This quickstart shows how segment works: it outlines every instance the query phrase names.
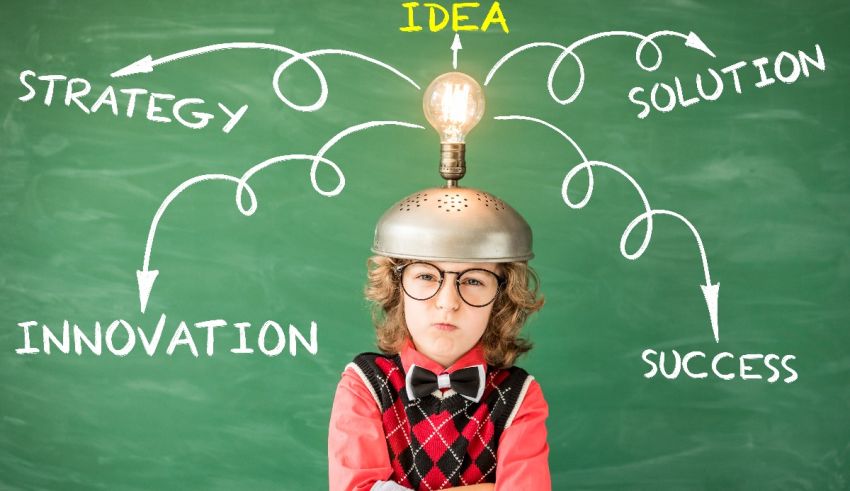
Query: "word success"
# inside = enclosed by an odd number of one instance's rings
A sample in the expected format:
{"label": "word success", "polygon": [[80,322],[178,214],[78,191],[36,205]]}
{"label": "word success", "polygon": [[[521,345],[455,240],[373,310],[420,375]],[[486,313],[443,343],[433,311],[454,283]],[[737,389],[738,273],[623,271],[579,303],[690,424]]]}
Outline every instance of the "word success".
{"label": "word success", "polygon": [[[20,82],[27,89],[27,93],[17,99],[26,102],[34,100],[39,92],[36,87],[43,93],[43,101],[46,106],[51,106],[58,87],[65,85],[61,98],[66,106],[70,107],[72,103],[86,114],[93,114],[107,106],[114,116],[119,116],[119,106],[124,106],[123,113],[130,119],[137,113],[136,108],[137,102],[146,107],[138,112],[143,113],[147,120],[158,123],[171,123],[172,119],[187,128],[198,129],[206,127],[211,120],[215,119],[216,115],[209,112],[193,110],[207,106],[205,100],[198,98],[185,98],[177,100],[175,95],[164,93],[149,92],[141,88],[131,88],[115,90],[111,85],[106,87],[92,103],[92,86],[87,80],[80,78],[69,78],[64,75],[37,75],[32,69],[20,72]],[[219,102],[217,106],[224,117],[225,123],[221,128],[224,133],[229,133],[240,120],[249,107],[245,105],[234,111]]]}
{"label": "word success", "polygon": [[723,380],[732,380],[737,376],[742,380],[760,380],[764,379],[769,383],[774,383],[784,375],[783,383],[792,383],[798,379],[798,373],[789,365],[790,361],[797,358],[793,355],[786,355],[781,357],[775,354],[745,354],[737,357],[730,352],[722,352],[715,355],[709,360],[706,354],[700,351],[693,351],[683,355],[674,349],[669,353],[646,348],[641,356],[650,368],[648,372],[644,373],[644,378],[653,378],[659,373],[666,379],[675,379],[682,375],[694,379],[706,379],[709,375],[709,369],[713,376]]}
{"label": "word success", "polygon": [[826,63],[819,45],[815,45],[815,54],[813,58],[801,50],[796,55],[783,51],[771,61],[768,57],[761,57],[750,62],[740,61],[721,69],[719,73],[710,67],[707,71],[712,81],[704,82],[702,74],[696,74],[694,85],[685,85],[679,77],[674,77],[673,86],[661,82],[655,83],[649,92],[642,87],[633,87],[628,94],[629,101],[643,108],[637,115],[640,120],[645,118],[654,110],[664,113],[670,112],[677,107],[688,107],[703,101],[714,101],[720,98],[731,79],[735,92],[741,95],[742,87],[739,71],[751,65],[758,71],[758,81],[754,83],[755,88],[762,88],[773,84],[778,80],[786,84],[791,84],[797,81],[801,75],[808,79],[810,75],[810,68],[814,67],[821,71],[826,71]]}
{"label": "word success", "polygon": [[426,2],[420,6],[419,2],[402,3],[403,8],[407,9],[408,25],[400,28],[401,32],[417,32],[422,31],[423,27],[416,24],[415,12],[424,9],[428,9],[428,27],[430,32],[438,32],[442,30],[451,22],[451,30],[455,32],[468,31],[479,31],[486,32],[492,24],[498,24],[502,29],[504,33],[509,33],[507,22],[498,2],[493,2],[480,27],[476,24],[464,23],[471,18],[460,11],[464,10],[468,11],[480,8],[480,3],[474,2],[452,3],[451,11],[439,4]]}
{"label": "word success", "polygon": [[[159,347],[166,327],[166,315],[162,314],[153,332],[134,326],[122,319],[112,321],[105,329],[99,321],[95,322],[93,332],[87,333],[77,325],[65,320],[61,329],[52,329],[45,325],[41,326],[41,350],[33,342],[30,329],[39,326],[37,320],[17,323],[23,330],[23,347],[15,349],[18,355],[52,354],[57,353],[82,355],[84,351],[99,357],[104,351],[120,357],[128,355],[139,346],[151,357],[161,351]],[[217,338],[230,341],[237,346],[229,349],[230,354],[252,354],[255,350],[248,344],[248,334],[251,324],[247,322],[238,322],[231,325],[225,320],[218,319],[196,322],[192,330],[185,321],[180,321],[171,334],[164,353],[170,356],[181,346],[195,357],[200,357],[194,336],[202,336],[205,340],[205,352],[208,357],[214,356]],[[288,342],[290,356],[296,356],[298,343],[312,355],[318,353],[317,334],[317,324],[313,321],[310,325],[309,342],[295,326],[288,324],[288,339],[284,328],[277,322],[269,320],[263,323],[256,335],[256,347],[264,355],[272,357],[282,354]],[[216,333],[222,327],[222,332]]]}

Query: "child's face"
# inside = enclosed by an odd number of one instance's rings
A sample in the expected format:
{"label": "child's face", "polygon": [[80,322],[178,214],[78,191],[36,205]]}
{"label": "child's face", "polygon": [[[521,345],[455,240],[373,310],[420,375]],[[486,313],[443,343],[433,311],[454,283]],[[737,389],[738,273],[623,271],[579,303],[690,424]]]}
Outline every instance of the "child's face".
{"label": "child's face", "polygon": [[[483,307],[473,307],[464,302],[458,293],[455,282],[456,274],[446,273],[443,283],[436,295],[426,300],[416,300],[402,293],[405,319],[410,335],[417,350],[447,368],[477,344],[487,327],[493,306],[493,302]],[[500,271],[496,263],[476,263],[430,262],[444,271],[458,272],[473,268],[482,268],[499,275]]]}

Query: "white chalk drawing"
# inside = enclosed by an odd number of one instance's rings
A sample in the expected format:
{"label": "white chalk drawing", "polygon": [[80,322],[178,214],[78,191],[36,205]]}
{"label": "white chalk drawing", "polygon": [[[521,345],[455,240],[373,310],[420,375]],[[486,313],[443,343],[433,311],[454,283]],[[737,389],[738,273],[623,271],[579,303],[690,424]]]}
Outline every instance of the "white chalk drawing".
{"label": "white chalk drawing", "polygon": [[458,51],[462,49],[462,46],[460,38],[459,33],[455,33],[454,39],[452,44],[450,48],[453,53],[452,57],[452,61],[453,69],[457,70]]}
{"label": "white chalk drawing", "polygon": [[[693,85],[684,84],[678,75],[674,77],[672,85],[658,81],[649,89],[638,86],[631,89],[628,93],[629,101],[643,108],[636,116],[642,120],[649,115],[653,108],[660,113],[668,113],[677,107],[685,108],[703,101],[717,101],[724,92],[724,81],[722,75],[731,75],[732,85],[736,94],[742,94],[742,84],[738,71],[749,65],[746,61],[738,61],[717,71],[711,68],[706,69],[713,80],[714,90],[710,94],[703,85],[709,85],[713,82],[703,83],[702,74],[696,74]],[[815,44],[815,53],[812,57],[801,49],[795,54],[785,51],[780,52],[771,64],[769,57],[761,57],[754,59],[749,63],[758,71],[758,79],[753,85],[758,89],[772,85],[778,80],[785,84],[795,83],[801,76],[807,79],[810,75],[810,68],[815,68],[821,71],[826,71],[826,62],[819,44]],[[685,88],[690,89],[695,88],[697,96],[686,97]],[[774,78],[769,75],[765,65],[771,65]],[[638,98],[641,94],[648,96],[645,100]],[[688,92],[693,95],[693,89]]]}
{"label": "white chalk drawing", "polygon": [[[34,70],[22,70],[19,75],[20,84],[28,91],[17,99],[23,102],[33,101],[38,93],[35,81],[47,82],[44,92],[43,103],[49,107],[55,100],[59,101],[63,99],[65,107],[75,107],[86,114],[94,114],[107,107],[115,117],[119,116],[119,102],[117,94],[128,95],[125,103],[126,111],[121,111],[130,119],[141,113],[148,121],[168,124],[174,121],[187,128],[198,130],[206,127],[210,121],[224,114],[226,122],[221,129],[224,133],[229,133],[244,116],[248,108],[247,104],[241,106],[237,109],[233,109],[221,102],[216,103],[222,114],[198,110],[207,105],[206,100],[195,97],[178,97],[174,94],[151,92],[143,88],[123,88],[116,90],[112,85],[108,85],[90,106],[82,100],[92,92],[92,85],[87,79],[59,74],[39,75]],[[172,101],[171,115],[173,119],[163,112],[167,108],[157,102]],[[145,109],[136,110],[146,95],[148,99]],[[59,96],[61,82],[66,82],[64,97]]]}
{"label": "white chalk drawing", "polygon": [[[655,71],[662,63],[662,51],[654,39],[661,36],[673,36],[685,38],[685,46],[701,51],[712,57],[717,57],[693,31],[686,35],[675,31],[665,30],[655,32],[647,36],[629,31],[606,31],[587,36],[578,40],[567,46],[550,42],[536,42],[523,45],[509,52],[499,59],[487,74],[484,85],[488,85],[500,67],[512,57],[526,50],[537,47],[548,47],[559,48],[561,52],[550,69],[547,80],[547,86],[550,96],[562,106],[571,103],[579,96],[584,84],[585,74],[583,65],[579,57],[575,54],[574,50],[587,43],[594,40],[609,37],[633,37],[640,40],[635,55],[635,61],[644,71]],[[564,99],[559,98],[555,93],[553,82],[555,74],[563,61],[567,56],[571,56],[576,62],[579,72],[579,81],[577,87],[571,95]],[[652,65],[646,66],[642,61],[642,53],[647,44],[651,45],[657,53],[657,61]]]}
{"label": "white chalk drawing", "polygon": [[[251,216],[256,211],[258,203],[255,193],[248,183],[249,179],[258,172],[276,163],[301,160],[311,162],[310,178],[315,191],[326,197],[333,197],[341,193],[345,185],[345,177],[338,165],[323,156],[331,147],[345,136],[373,127],[388,126],[400,126],[409,128],[424,129],[422,125],[396,121],[372,121],[347,128],[330,139],[319,151],[316,155],[292,154],[274,157],[254,165],[240,177],[224,174],[207,174],[196,176],[185,181],[170,192],[160,205],[152,220],[147,238],[142,269],[136,272],[139,291],[140,311],[145,312],[152,288],[160,270],[150,270],[150,258],[158,224],[170,203],[181,193],[190,187],[201,182],[221,180],[233,182],[237,184],[235,199],[238,210],[245,216]],[[316,178],[316,172],[320,162],[330,166],[337,175],[338,183],[334,189],[327,191],[320,187]],[[246,191],[250,205],[244,206],[244,195]]]}
{"label": "white chalk drawing", "polygon": [[[272,85],[277,97],[289,107],[302,112],[311,112],[320,109],[326,102],[328,95],[328,88],[326,79],[323,72],[311,58],[331,54],[353,57],[379,66],[393,73],[420,90],[419,86],[412,79],[395,68],[380,61],[352,51],[332,49],[317,50],[301,53],[286,47],[268,43],[246,42],[232,42],[216,44],[179,52],[156,59],[149,55],[111,74],[112,77],[121,77],[141,73],[149,73],[153,71],[154,67],[190,57],[222,50],[239,49],[258,49],[276,51],[292,56],[279,65],[273,76]],[[315,103],[308,105],[300,105],[293,102],[284,96],[280,88],[280,79],[286,69],[293,64],[302,61],[311,68],[318,78],[321,89],[319,97]]]}
{"label": "white chalk drawing", "polygon": [[[644,378],[651,379],[659,375],[668,380],[674,380],[680,377],[694,379],[705,379],[710,376],[719,380],[732,380],[736,378],[743,381],[752,380],[766,380],[770,385],[780,380],[782,373],[787,373],[782,382],[788,384],[795,382],[799,377],[798,373],[790,364],[791,360],[796,360],[796,356],[792,354],[780,355],[773,353],[762,354],[756,353],[749,353],[738,355],[725,351],[711,355],[702,351],[692,351],[681,354],[675,349],[669,351],[647,348],[641,352],[641,359],[649,366],[649,370],[643,374]],[[761,364],[771,372],[771,376],[765,377],[757,370]],[[695,358],[703,361],[695,364],[698,368],[694,371],[694,365],[689,364]],[[719,365],[722,361],[726,365],[722,369]],[[710,365],[710,372],[706,365]]]}
{"label": "white chalk drawing", "polygon": [[[171,357],[178,346],[185,346],[195,358],[199,358],[199,351],[190,327],[192,322],[178,321],[165,351],[157,349],[161,344],[166,323],[166,314],[162,313],[153,332],[138,326],[134,328],[127,320],[119,319],[109,322],[95,321],[92,335],[87,334],[78,324],[65,319],[60,330],[34,320],[18,323],[24,334],[24,346],[15,350],[19,355],[32,355],[40,353],[50,355],[74,353],[81,356],[84,350],[98,357],[105,353],[120,357],[126,356],[140,346],[150,358],[159,352]],[[206,354],[209,358],[215,354],[216,332],[219,328],[233,327],[239,331],[239,346],[228,350],[235,354],[253,354],[255,349],[248,347],[246,330],[251,327],[251,322],[235,322],[231,324],[221,318],[194,322],[195,332],[206,329]],[[271,357],[280,355],[287,343],[287,337],[281,324],[273,320],[266,320],[259,329],[256,345],[262,354]],[[318,351],[317,322],[311,320],[309,341],[295,325],[288,323],[289,352],[294,358],[297,354],[299,342],[311,355],[316,355]],[[42,350],[32,343],[30,328],[37,328],[40,323],[42,334]],[[274,348],[269,348],[267,343],[277,337]]]}
{"label": "white chalk drawing", "polygon": [[[594,184],[593,167],[601,167],[615,171],[627,179],[637,192],[644,206],[644,212],[633,219],[626,228],[620,239],[620,253],[629,260],[636,260],[643,254],[648,246],[652,236],[654,215],[664,215],[671,216],[680,220],[688,227],[694,236],[699,250],[703,268],[705,284],[700,286],[708,308],[712,331],[714,335],[715,341],[719,343],[718,300],[720,283],[711,283],[709,266],[703,243],[699,233],[692,223],[682,215],[673,211],[660,209],[652,209],[644,191],[633,177],[620,168],[610,163],[588,159],[584,152],[572,138],[559,128],[543,120],[527,116],[513,115],[495,117],[496,120],[517,120],[533,122],[547,127],[559,134],[573,146],[583,161],[571,169],[566,175],[563,181],[561,192],[564,201],[571,209],[581,209],[590,201],[593,192]],[[569,186],[573,178],[583,170],[586,174],[588,183],[587,190],[583,198],[577,202],[571,201],[568,195]],[[629,253],[626,249],[626,243],[634,228],[643,221],[646,221],[645,235],[639,248],[633,253]]]}

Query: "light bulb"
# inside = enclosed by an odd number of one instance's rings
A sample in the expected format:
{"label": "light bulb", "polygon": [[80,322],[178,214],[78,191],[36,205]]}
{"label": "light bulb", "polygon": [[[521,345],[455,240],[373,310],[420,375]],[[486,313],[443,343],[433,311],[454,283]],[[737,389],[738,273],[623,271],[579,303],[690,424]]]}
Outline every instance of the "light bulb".
{"label": "light bulb", "polygon": [[481,87],[471,76],[458,72],[450,72],[441,75],[431,82],[425,91],[423,99],[423,110],[427,120],[437,131],[440,136],[441,148],[440,173],[447,181],[447,187],[457,187],[457,181],[465,175],[465,136],[480,120],[485,110],[485,101]]}
{"label": "light bulb", "polygon": [[485,103],[483,92],[480,86],[472,77],[460,72],[450,72],[439,76],[428,86],[424,94],[423,103],[423,108],[426,118],[439,134],[441,143],[464,143],[466,134],[479,122],[484,113]]}

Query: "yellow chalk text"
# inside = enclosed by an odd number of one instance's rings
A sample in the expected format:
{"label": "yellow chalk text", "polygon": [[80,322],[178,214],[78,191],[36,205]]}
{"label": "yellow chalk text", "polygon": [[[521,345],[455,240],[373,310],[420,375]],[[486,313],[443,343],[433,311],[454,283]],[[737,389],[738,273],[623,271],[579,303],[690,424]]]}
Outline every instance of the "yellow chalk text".
{"label": "yellow chalk text", "polygon": [[431,2],[420,3],[416,2],[407,2],[400,4],[407,12],[407,25],[400,27],[401,32],[418,32],[423,30],[423,26],[417,23],[417,14],[421,14],[423,10],[427,10],[427,24],[429,32],[438,32],[446,28],[451,20],[451,30],[455,32],[480,31],[485,32],[495,25],[500,26],[504,33],[510,33],[506,18],[498,1],[492,3],[480,26],[476,22],[471,16],[473,11],[478,10],[480,13],[481,4],[477,2],[468,2],[452,3],[450,9],[443,5]]}

